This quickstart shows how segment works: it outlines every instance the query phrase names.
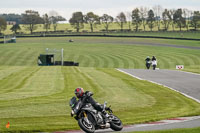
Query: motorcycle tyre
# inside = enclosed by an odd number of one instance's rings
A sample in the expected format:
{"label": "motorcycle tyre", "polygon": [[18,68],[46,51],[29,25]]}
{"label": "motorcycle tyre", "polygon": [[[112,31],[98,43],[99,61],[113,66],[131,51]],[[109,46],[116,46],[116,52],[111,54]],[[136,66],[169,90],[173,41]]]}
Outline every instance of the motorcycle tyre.
{"label": "motorcycle tyre", "polygon": [[92,130],[90,130],[84,126],[83,122],[82,124],[83,118],[79,119],[78,120],[78,124],[81,129],[87,133],[94,133],[95,131],[95,129],[94,124],[90,123],[92,124]]}
{"label": "motorcycle tyre", "polygon": [[123,129],[123,125],[120,119],[117,117],[113,115],[115,117],[120,121],[120,125],[116,125],[115,123],[111,122],[110,123],[110,128],[113,130],[117,131],[121,131]]}

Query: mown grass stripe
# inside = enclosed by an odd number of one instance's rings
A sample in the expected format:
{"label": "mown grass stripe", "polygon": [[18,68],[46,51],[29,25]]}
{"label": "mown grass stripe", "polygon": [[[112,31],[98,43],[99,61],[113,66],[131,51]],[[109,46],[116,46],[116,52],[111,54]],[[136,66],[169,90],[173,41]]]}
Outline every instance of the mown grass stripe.
{"label": "mown grass stripe", "polygon": [[200,57],[193,55],[188,55],[190,58],[191,59],[193,60],[194,65],[200,64],[200,61],[197,59]]}
{"label": "mown grass stripe", "polygon": [[93,67],[100,67],[100,66],[101,62],[100,64],[101,60],[99,58],[101,57],[97,55],[92,55],[91,57],[93,58],[94,62]]}
{"label": "mown grass stripe", "polygon": [[[8,76],[6,80],[0,81],[4,83],[5,83],[1,88],[1,93],[0,91],[1,95],[2,93],[4,94],[9,93],[15,91],[16,91],[21,88],[22,88],[22,87],[26,82],[33,74],[39,70],[39,68],[35,69],[33,69],[31,73],[23,73],[24,77],[23,75],[24,78],[20,80],[16,83],[13,82],[14,80],[15,82],[18,76],[19,78],[19,73],[20,75],[22,71],[19,72],[14,75],[12,74],[9,76]],[[10,80],[11,78],[12,83],[8,81]],[[12,87],[10,87],[10,90],[8,86],[9,86],[12,85]],[[25,71],[24,69],[23,71]]]}
{"label": "mown grass stripe", "polygon": [[[38,58],[37,57],[34,59],[33,60],[31,56],[34,55],[35,51],[29,51],[31,52],[26,52],[25,56],[24,54],[24,59],[22,61],[19,65],[23,66],[23,62],[26,61],[27,61],[27,65],[31,66],[34,62],[37,66],[37,60]],[[15,65],[17,65],[16,63]]]}
{"label": "mown grass stripe", "polygon": [[140,68],[144,68],[144,61],[143,63],[144,59],[141,59],[141,56],[138,56],[130,54],[124,54],[122,55],[126,58],[129,58],[129,63],[130,61],[133,65],[130,66],[130,68],[136,68],[136,69]]}
{"label": "mown grass stripe", "polygon": [[[4,51],[2,53],[0,62],[2,63],[0,64],[7,65],[9,64],[7,63],[9,59],[8,57],[11,57],[9,56],[14,55],[14,51],[11,49],[4,49]],[[0,50],[1,50],[1,49],[0,48]]]}
{"label": "mown grass stripe", "polygon": [[109,62],[110,64],[109,59],[106,55],[107,54],[102,53],[100,56],[102,60],[102,64],[99,66],[103,68],[108,68],[109,66]]}
{"label": "mown grass stripe", "polygon": [[118,57],[119,62],[121,62],[121,65],[120,63],[119,68],[129,68],[129,60],[123,57],[124,56],[116,55],[112,55],[115,56],[117,59]]}

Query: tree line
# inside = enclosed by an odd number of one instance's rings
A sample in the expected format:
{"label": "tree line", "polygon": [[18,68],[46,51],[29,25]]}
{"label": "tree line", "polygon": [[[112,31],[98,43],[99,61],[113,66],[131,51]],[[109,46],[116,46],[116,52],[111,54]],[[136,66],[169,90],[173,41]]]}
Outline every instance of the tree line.
{"label": "tree line", "polygon": [[[171,25],[173,32],[177,26],[181,32],[182,28],[186,28],[188,32],[192,28],[195,32],[200,26],[200,11],[193,11],[186,9],[178,8],[180,9],[163,9],[159,4],[151,9],[145,7],[136,8],[129,12],[120,12],[116,17],[112,17],[112,16],[108,14],[104,14],[100,16],[92,12],[87,12],[89,13],[84,14],[80,11],[81,12],[74,12],[69,20],[69,22],[74,29],[78,32],[84,28],[84,24],[89,24],[91,33],[97,25],[103,25],[105,31],[108,32],[110,24],[117,23],[121,31],[127,30],[128,31],[134,31],[136,32],[140,30],[146,31],[147,26],[152,32],[153,28],[157,28],[157,31],[168,31]],[[19,24],[23,24],[26,30],[30,31],[31,35],[37,28],[38,24],[43,24],[43,28],[47,32],[52,24],[55,32],[58,24],[58,21],[62,21],[67,20],[60,15],[59,16],[57,12],[53,11],[48,14],[44,14],[42,17],[37,11],[31,10],[26,10],[24,14],[19,15],[11,14],[7,14],[0,15],[0,33],[6,29],[7,27],[6,21],[14,21],[17,23],[10,29],[17,34],[17,31],[21,29]],[[124,24],[128,25],[128,29],[124,29]],[[143,29],[139,29],[140,26]]]}
{"label": "tree line", "polygon": [[21,30],[20,24],[22,24],[27,31],[31,31],[30,32],[32,35],[33,31],[37,29],[38,28],[38,24],[43,24],[43,27],[47,32],[49,28],[50,30],[50,25],[54,25],[53,26],[55,32],[58,24],[58,21],[65,21],[66,19],[58,14],[57,12],[53,11],[51,11],[48,15],[47,13],[42,16],[41,17],[38,11],[30,10],[26,10],[25,13],[21,14],[22,15],[14,14],[0,14],[0,35],[2,31],[6,30],[7,26],[7,21],[13,21],[17,23],[13,25],[10,30],[12,30],[16,35],[17,33],[17,31]]}

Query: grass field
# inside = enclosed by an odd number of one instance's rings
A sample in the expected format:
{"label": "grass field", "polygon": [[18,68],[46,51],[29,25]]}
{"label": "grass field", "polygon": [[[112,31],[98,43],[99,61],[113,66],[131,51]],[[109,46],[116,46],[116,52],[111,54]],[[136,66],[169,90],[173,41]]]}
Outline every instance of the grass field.
{"label": "grass field", "polygon": [[[79,62],[81,67],[87,67],[110,68],[145,68],[145,61],[146,56],[151,56],[155,55],[158,60],[158,67],[162,69],[174,69],[176,65],[184,65],[186,69],[190,68],[198,70],[200,64],[200,60],[199,58],[200,54],[199,50],[191,49],[168,47],[162,46],[165,44],[169,44],[172,46],[178,45],[183,46],[200,47],[200,41],[187,41],[167,40],[147,39],[125,38],[97,38],[90,37],[86,38],[82,37],[77,37],[71,38],[76,42],[72,43],[68,42],[69,38],[61,37],[63,38],[57,37],[59,38],[25,38],[17,39],[17,44],[0,44],[0,65],[7,66],[37,66],[37,56],[42,53],[45,53],[46,48],[59,49],[64,48],[64,60]],[[153,44],[157,44],[160,46],[145,45],[146,43]]]}
{"label": "grass field", "polygon": [[[184,41],[148,39],[124,38],[89,38],[76,37],[72,38],[75,42],[71,43],[67,42],[70,38],[61,38],[25,38],[17,39],[17,43],[13,44],[0,44],[0,131],[10,132],[11,131],[57,131],[75,129],[79,129],[76,121],[70,117],[70,109],[68,105],[69,99],[73,96],[74,89],[79,86],[91,91],[94,93],[94,97],[98,102],[103,103],[105,99],[111,105],[115,114],[120,117],[125,125],[136,123],[140,123],[181,116],[200,115],[200,105],[192,100],[187,98],[180,94],[161,86],[145,81],[140,81],[118,71],[113,68],[133,68],[144,69],[144,59],[148,56],[156,55],[160,69],[175,69],[175,65],[180,64],[185,65],[186,70],[200,73],[199,69],[200,63],[200,54],[199,50],[162,46],[169,43],[172,46],[180,45],[185,46],[200,47],[199,41]],[[51,66],[41,67],[37,66],[37,57],[41,53],[45,53],[45,48],[55,48],[57,49],[64,48],[64,59],[70,61],[75,61],[80,63],[80,67],[71,67]],[[144,45],[146,43],[156,43],[161,46]],[[8,121],[10,122],[10,128],[6,130],[5,126]]]}

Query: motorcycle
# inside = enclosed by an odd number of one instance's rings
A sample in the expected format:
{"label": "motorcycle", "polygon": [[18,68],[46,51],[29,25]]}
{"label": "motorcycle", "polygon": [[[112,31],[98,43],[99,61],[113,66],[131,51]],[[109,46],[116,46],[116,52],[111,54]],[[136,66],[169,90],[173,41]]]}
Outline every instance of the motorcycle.
{"label": "motorcycle", "polygon": [[110,128],[113,130],[118,131],[122,130],[123,126],[122,122],[121,121],[117,116],[113,115],[113,113],[109,106],[108,110],[106,110],[106,106],[107,102],[104,102],[103,109],[103,111],[97,111],[90,103],[82,104],[84,103],[83,100],[76,100],[76,97],[72,97],[70,101],[70,106],[72,110],[71,112],[71,116],[75,118],[78,122],[79,127],[84,131],[88,133],[94,133],[95,131],[96,130],[101,129],[105,129]]}
{"label": "motorcycle", "polygon": [[147,69],[149,69],[151,65],[151,61],[147,61],[146,64]]}

